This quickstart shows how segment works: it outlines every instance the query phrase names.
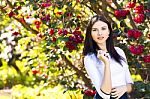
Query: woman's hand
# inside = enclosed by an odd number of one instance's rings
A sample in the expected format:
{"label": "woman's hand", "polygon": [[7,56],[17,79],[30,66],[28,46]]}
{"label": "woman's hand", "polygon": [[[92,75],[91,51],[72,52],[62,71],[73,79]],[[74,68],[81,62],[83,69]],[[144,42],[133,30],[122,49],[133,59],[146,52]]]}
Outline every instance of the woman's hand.
{"label": "woman's hand", "polygon": [[99,50],[98,49],[97,56],[98,58],[104,62],[104,64],[109,64],[109,59],[108,55],[105,51]]}
{"label": "woman's hand", "polygon": [[127,86],[125,85],[123,86],[117,87],[112,89],[111,93],[111,97],[113,97],[117,99],[119,99],[126,91],[127,93]]}

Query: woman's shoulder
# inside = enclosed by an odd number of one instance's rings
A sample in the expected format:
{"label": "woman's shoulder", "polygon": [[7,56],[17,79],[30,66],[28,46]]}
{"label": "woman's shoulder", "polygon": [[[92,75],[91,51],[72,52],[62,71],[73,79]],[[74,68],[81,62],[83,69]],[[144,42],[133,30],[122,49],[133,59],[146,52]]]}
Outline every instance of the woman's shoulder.
{"label": "woman's shoulder", "polygon": [[90,53],[86,55],[85,54],[84,59],[91,58],[95,55],[94,53]]}
{"label": "woman's shoulder", "polygon": [[94,53],[90,53],[84,56],[84,61],[97,61],[97,58],[95,54]]}

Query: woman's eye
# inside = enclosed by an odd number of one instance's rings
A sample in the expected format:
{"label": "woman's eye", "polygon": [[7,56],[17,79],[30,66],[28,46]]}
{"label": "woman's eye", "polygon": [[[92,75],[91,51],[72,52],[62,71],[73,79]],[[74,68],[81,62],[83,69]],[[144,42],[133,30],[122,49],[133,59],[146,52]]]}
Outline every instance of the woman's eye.
{"label": "woman's eye", "polygon": [[97,31],[97,29],[92,29],[92,31]]}
{"label": "woman's eye", "polygon": [[103,27],[100,29],[105,30],[107,29]]}

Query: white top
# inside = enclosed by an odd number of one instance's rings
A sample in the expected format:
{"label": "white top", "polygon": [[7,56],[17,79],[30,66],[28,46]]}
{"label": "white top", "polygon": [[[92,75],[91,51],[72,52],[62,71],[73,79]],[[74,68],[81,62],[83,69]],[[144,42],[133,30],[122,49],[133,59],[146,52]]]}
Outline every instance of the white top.
{"label": "white top", "polygon": [[[127,62],[125,54],[123,50],[118,47],[115,47],[115,49],[119,55],[123,57],[125,60],[124,62],[122,59],[122,65],[121,65],[108,55],[109,56],[110,66],[111,76],[112,84],[112,88],[128,84],[129,83],[133,83],[133,81],[131,77],[131,75],[129,71]],[[89,54],[91,55],[86,55],[84,58],[84,62],[85,68],[89,76],[97,91],[100,96],[105,99],[109,99],[110,97],[110,95],[107,95],[103,93],[100,89],[101,88],[101,84],[104,73],[104,63],[100,60],[99,60],[95,54]]]}

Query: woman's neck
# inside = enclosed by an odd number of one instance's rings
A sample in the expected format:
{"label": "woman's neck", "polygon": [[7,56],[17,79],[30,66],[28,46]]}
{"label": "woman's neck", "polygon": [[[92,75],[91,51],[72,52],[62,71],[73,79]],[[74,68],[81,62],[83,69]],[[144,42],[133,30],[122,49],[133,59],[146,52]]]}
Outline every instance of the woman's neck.
{"label": "woman's neck", "polygon": [[106,52],[108,52],[106,47],[106,43],[99,43],[98,46],[100,49]]}

